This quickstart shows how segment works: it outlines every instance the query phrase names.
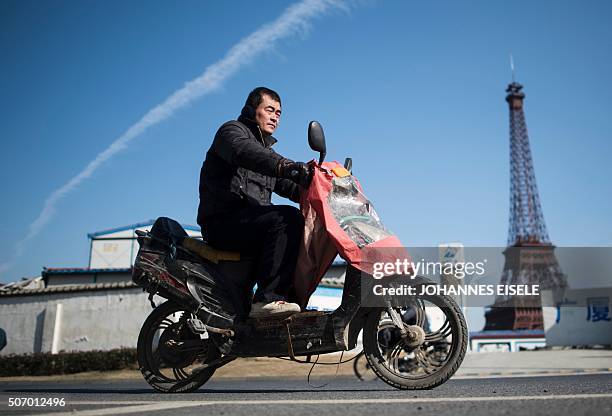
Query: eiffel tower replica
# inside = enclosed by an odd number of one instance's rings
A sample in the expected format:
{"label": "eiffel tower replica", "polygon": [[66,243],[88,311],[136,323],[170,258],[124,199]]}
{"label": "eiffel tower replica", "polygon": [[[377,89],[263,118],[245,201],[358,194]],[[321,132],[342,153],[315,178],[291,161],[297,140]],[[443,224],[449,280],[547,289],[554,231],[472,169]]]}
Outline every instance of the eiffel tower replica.
{"label": "eiffel tower replica", "polygon": [[[508,245],[504,251],[505,261],[500,284],[505,285],[539,285],[540,291],[548,289],[560,289],[566,287],[566,279],[560,268],[554,253],[555,247],[550,241],[547,231],[540,202],[523,108],[525,95],[522,91],[523,86],[515,81],[513,75],[513,80],[506,89],[506,100],[509,104],[510,118],[510,209]],[[485,314],[486,321],[484,330],[543,330],[543,320],[540,297],[509,297],[498,296],[495,302]]]}

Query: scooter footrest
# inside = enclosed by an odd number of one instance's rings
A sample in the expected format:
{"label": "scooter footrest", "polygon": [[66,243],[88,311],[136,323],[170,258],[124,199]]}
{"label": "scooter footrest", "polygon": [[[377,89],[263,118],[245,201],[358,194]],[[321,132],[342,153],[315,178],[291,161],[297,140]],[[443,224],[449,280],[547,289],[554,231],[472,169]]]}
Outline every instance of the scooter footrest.
{"label": "scooter footrest", "polygon": [[249,317],[246,323],[263,323],[284,321],[289,319],[293,320],[297,320],[310,318],[322,316],[326,314],[326,312],[320,311],[305,311],[297,313],[293,312],[282,313],[264,316],[254,317]]}

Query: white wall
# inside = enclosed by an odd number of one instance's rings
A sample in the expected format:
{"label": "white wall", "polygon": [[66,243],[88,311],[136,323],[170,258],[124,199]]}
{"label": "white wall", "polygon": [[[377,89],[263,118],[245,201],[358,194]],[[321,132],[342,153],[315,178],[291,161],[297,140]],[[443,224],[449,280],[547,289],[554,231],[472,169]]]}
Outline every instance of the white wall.
{"label": "white wall", "polygon": [[[606,288],[599,289],[568,289],[564,292],[560,307],[544,306],[543,311],[544,327],[547,346],[597,345],[612,345],[612,289]],[[554,305],[554,295],[552,291],[542,291],[542,302],[546,305]]]}
{"label": "white wall", "polygon": [[[136,348],[137,338],[141,327],[152,308],[148,299],[148,293],[143,293],[140,288],[57,293],[26,296],[0,296],[0,327],[6,331],[8,344],[0,354],[46,352],[104,350],[125,347]],[[341,290],[324,291],[315,292],[308,305],[319,310],[333,310],[341,303]],[[163,302],[163,298],[155,297],[154,300],[157,305]]]}
{"label": "white wall", "polygon": [[30,296],[0,297],[0,328],[4,329],[7,335],[7,345],[0,354],[43,352],[102,350],[124,347],[136,347],[139,330],[146,317],[152,310],[146,294],[139,289],[116,289],[85,292],[78,292]]}

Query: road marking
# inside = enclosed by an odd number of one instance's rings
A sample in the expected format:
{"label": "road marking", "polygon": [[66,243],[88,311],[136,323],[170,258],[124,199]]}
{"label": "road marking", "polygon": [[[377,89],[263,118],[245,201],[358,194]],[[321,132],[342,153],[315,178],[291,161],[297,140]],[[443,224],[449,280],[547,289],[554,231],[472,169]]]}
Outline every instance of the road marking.
{"label": "road marking", "polygon": [[581,394],[537,396],[495,396],[473,397],[452,397],[430,398],[406,398],[380,399],[348,399],[294,400],[290,399],[286,400],[255,400],[233,401],[216,401],[200,402],[204,405],[215,405],[219,404],[226,405],[234,405],[283,404],[285,405],[289,403],[294,404],[364,404],[407,403],[446,402],[462,402],[503,401],[532,400],[559,400],[576,399],[599,398],[612,398],[612,393],[601,393],[599,394]]}
{"label": "road marking", "polygon": [[[599,394],[575,394],[531,396],[499,396],[465,397],[417,398],[362,399],[332,399],[310,400],[296,400],[292,399],[282,400],[244,400],[232,401],[228,400],[210,401],[170,401],[142,404],[135,402],[129,406],[85,410],[81,411],[75,410],[69,412],[42,414],[38,416],[67,416],[71,415],[88,416],[95,416],[118,415],[134,413],[167,410],[178,408],[221,405],[228,406],[273,405],[327,405],[350,404],[389,404],[424,403],[465,402],[508,401],[532,401],[612,398],[612,393],[603,393]],[[99,400],[94,402],[81,401],[67,404],[72,405],[87,405],[100,404]],[[102,403],[112,406],[112,401]]]}
{"label": "road marking", "polygon": [[142,404],[140,405],[148,404],[161,403],[163,402],[153,400],[131,401],[105,401],[99,400],[97,401],[66,401],[67,405],[110,405],[108,404],[115,405],[122,405],[126,406],[135,405]]}
{"label": "road marking", "polygon": [[[158,402],[140,405],[135,402],[131,405],[123,407],[113,407],[101,409],[94,409],[82,410],[74,409],[68,412],[57,412],[46,414],[42,414],[37,416],[68,416],[72,415],[87,416],[95,416],[118,415],[143,412],[149,412],[176,409],[176,408],[197,407],[210,403],[207,402],[189,401]],[[89,405],[100,404],[100,402],[84,402],[75,402],[74,404]],[[110,405],[115,404],[111,401],[103,403],[106,405]],[[74,405],[72,403],[68,402],[67,405]]]}
{"label": "road marking", "polygon": [[484,379],[507,378],[553,377],[562,376],[605,375],[609,375],[610,371],[583,371],[577,372],[570,370],[559,370],[561,371],[549,372],[542,372],[538,373],[522,372],[504,373],[501,375],[496,375],[496,373],[466,373],[452,376],[452,380],[471,379]]}

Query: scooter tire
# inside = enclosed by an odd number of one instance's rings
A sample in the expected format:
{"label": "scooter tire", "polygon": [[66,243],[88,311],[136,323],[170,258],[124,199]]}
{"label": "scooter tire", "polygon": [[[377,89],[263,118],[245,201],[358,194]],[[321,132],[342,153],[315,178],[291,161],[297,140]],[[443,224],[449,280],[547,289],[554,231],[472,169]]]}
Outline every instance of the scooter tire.
{"label": "scooter tire", "polygon": [[[165,393],[185,393],[195,391],[208,381],[215,372],[215,368],[207,369],[199,372],[194,376],[192,380],[182,380],[172,383],[171,380],[160,373],[158,368],[155,368],[152,350],[152,339],[160,322],[170,315],[177,312],[184,311],[186,309],[171,301],[167,301],[157,307],[149,314],[142,327],[139,334],[137,346],[137,357],[140,370],[148,384],[152,386],[157,391]],[[220,357],[221,354],[211,341],[206,354],[206,362],[212,361]]]}
{"label": "scooter tire", "polygon": [[443,367],[431,374],[427,374],[421,377],[409,377],[390,370],[385,364],[386,360],[378,345],[378,328],[381,316],[385,308],[377,308],[370,313],[366,320],[363,336],[364,352],[371,368],[382,381],[398,389],[405,390],[422,390],[434,388],[446,382],[458,369],[464,359],[467,348],[468,339],[466,322],[460,308],[454,300],[447,296],[422,296],[421,298],[434,304],[443,310],[451,326],[453,340],[450,355]]}

